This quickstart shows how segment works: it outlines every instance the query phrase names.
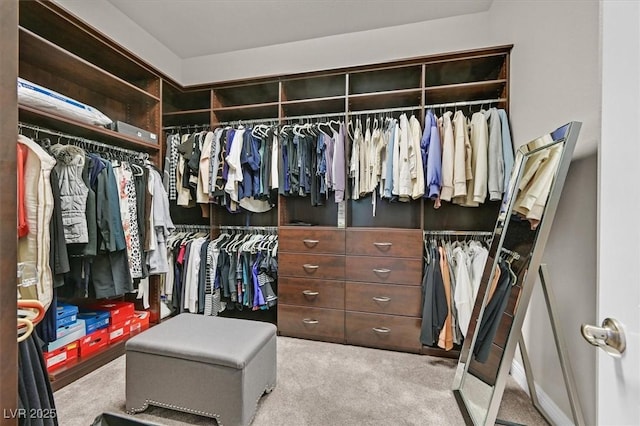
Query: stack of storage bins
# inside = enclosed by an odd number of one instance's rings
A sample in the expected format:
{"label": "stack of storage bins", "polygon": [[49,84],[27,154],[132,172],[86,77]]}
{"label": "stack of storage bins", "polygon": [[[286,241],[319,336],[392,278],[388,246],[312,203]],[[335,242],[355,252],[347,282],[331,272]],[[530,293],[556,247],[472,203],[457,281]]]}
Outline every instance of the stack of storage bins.
{"label": "stack of storage bins", "polygon": [[62,303],[58,303],[56,315],[56,340],[48,344],[43,355],[46,363],[47,370],[50,372],[64,366],[77,359],[79,355],[79,340],[86,336],[85,320],[78,318],[79,307],[77,306]]}
{"label": "stack of storage bins", "polygon": [[77,306],[58,302],[56,323],[57,327],[57,340],[47,345],[44,355],[48,372],[52,372],[68,365],[78,359],[82,359],[98,353],[110,345],[125,340],[132,334],[138,333],[148,328],[150,324],[150,314],[146,311],[134,311],[134,304],[130,302],[105,300],[91,302],[81,306]]}

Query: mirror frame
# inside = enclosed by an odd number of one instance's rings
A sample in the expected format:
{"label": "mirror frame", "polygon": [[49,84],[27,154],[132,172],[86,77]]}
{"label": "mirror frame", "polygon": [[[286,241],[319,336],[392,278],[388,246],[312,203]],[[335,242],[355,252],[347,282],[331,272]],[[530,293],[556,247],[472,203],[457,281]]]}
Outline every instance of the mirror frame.
{"label": "mirror frame", "polygon": [[[521,284],[522,288],[500,362],[490,398],[485,417],[481,423],[474,423],[475,419],[466,403],[463,388],[473,356],[473,348],[475,344],[479,327],[474,325],[473,337],[464,341],[453,383],[453,393],[467,425],[495,423],[507,380],[521,332],[522,325],[526,314],[532,293],[538,278],[538,272],[568,171],[582,123],[573,121],[549,133],[554,142],[540,147],[534,144],[539,138],[524,145],[518,149],[509,187],[503,201],[494,231],[490,250],[480,288],[485,290],[483,296],[479,291],[474,304],[474,312],[479,312],[476,318],[471,318],[471,323],[480,324],[486,304],[486,298],[499,255],[502,250],[509,223],[518,193],[517,189],[524,171],[524,166],[528,158],[541,150],[564,142],[564,144],[556,173],[540,223],[538,224],[527,270]],[[559,138],[554,136],[563,131]]]}

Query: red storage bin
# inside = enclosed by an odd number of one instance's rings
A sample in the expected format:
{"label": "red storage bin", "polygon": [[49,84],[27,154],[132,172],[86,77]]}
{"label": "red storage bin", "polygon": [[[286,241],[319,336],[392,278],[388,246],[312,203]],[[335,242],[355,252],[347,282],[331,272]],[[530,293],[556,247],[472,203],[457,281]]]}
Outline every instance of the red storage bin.
{"label": "red storage bin", "polygon": [[107,300],[102,300],[83,306],[82,311],[90,310],[109,311],[110,313],[110,324],[118,324],[132,318],[134,314],[134,303],[121,301]]}
{"label": "red storage bin", "polygon": [[86,336],[80,340],[79,351],[79,356],[82,358],[90,355],[104,348],[108,345],[109,341],[109,333],[107,328],[103,328],[92,333]]}
{"label": "red storage bin", "polygon": [[108,326],[109,338],[109,343],[115,343],[124,339],[129,336],[131,328],[132,319],[126,319],[128,320],[115,324]]}
{"label": "red storage bin", "polygon": [[78,358],[79,344],[79,339],[67,345],[59,348],[50,352],[43,352],[43,356],[45,361],[46,367],[48,372],[51,372],[65,365]]}
{"label": "red storage bin", "polygon": [[149,328],[150,324],[150,312],[146,311],[136,311],[130,325],[130,334],[138,333],[145,330]]}

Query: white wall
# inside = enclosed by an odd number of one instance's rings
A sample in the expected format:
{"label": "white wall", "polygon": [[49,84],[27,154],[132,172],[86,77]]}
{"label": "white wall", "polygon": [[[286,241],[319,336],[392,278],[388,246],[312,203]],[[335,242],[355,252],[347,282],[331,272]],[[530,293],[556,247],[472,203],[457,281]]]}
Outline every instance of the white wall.
{"label": "white wall", "polygon": [[[576,149],[576,157],[588,157],[572,163],[544,256],[549,268],[550,284],[558,302],[558,316],[567,342],[568,352],[576,377],[578,392],[587,424],[595,424],[595,351],[586,346],[578,330],[581,323],[595,323],[596,293],[596,266],[597,164],[595,159],[600,133],[600,102],[599,5],[597,1],[508,1],[496,0],[489,10],[495,43],[511,42],[515,45],[511,59],[511,119],[516,145],[522,144],[571,120],[582,121],[583,125]],[[538,287],[533,296],[523,329],[537,384],[570,419],[571,413],[542,294]]]}
{"label": "white wall", "polygon": [[449,18],[340,35],[325,37],[258,48],[188,59],[184,61],[182,72],[184,84],[189,85],[273,75],[304,72],[375,63],[445,52],[488,46],[489,34],[489,16],[487,12]]}
{"label": "white wall", "polygon": [[161,71],[174,80],[181,81],[181,59],[109,2],[105,0],[53,0],[59,5],[111,38]]}

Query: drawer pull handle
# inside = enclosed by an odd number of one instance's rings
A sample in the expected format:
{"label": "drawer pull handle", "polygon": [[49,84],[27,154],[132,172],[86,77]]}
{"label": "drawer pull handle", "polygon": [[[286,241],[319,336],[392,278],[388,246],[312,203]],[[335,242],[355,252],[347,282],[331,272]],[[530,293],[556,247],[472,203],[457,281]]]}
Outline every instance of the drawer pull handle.
{"label": "drawer pull handle", "polygon": [[391,271],[391,269],[385,269],[387,268],[382,269],[377,268],[373,269],[373,272],[377,274],[389,274]]}
{"label": "drawer pull handle", "polygon": [[319,267],[319,265],[305,264],[304,263],[303,268],[308,272],[310,271],[315,272]]}
{"label": "drawer pull handle", "polygon": [[304,238],[303,242],[306,247],[311,248],[315,247],[319,242],[319,240],[305,239]]}
{"label": "drawer pull handle", "polygon": [[393,243],[389,242],[374,242],[373,245],[380,249],[387,249],[391,247]]}
{"label": "drawer pull handle", "polygon": [[391,329],[386,327],[373,327],[372,330],[377,333],[380,334],[389,334],[391,331]]}
{"label": "drawer pull handle", "polygon": [[391,300],[391,298],[387,297],[382,297],[374,296],[372,299],[377,302],[390,302]]}
{"label": "drawer pull handle", "polygon": [[314,325],[319,323],[319,321],[317,320],[306,318],[302,320],[304,324]]}
{"label": "drawer pull handle", "polygon": [[314,297],[319,295],[319,292],[315,291],[307,290],[302,291],[303,295],[310,297]]}

